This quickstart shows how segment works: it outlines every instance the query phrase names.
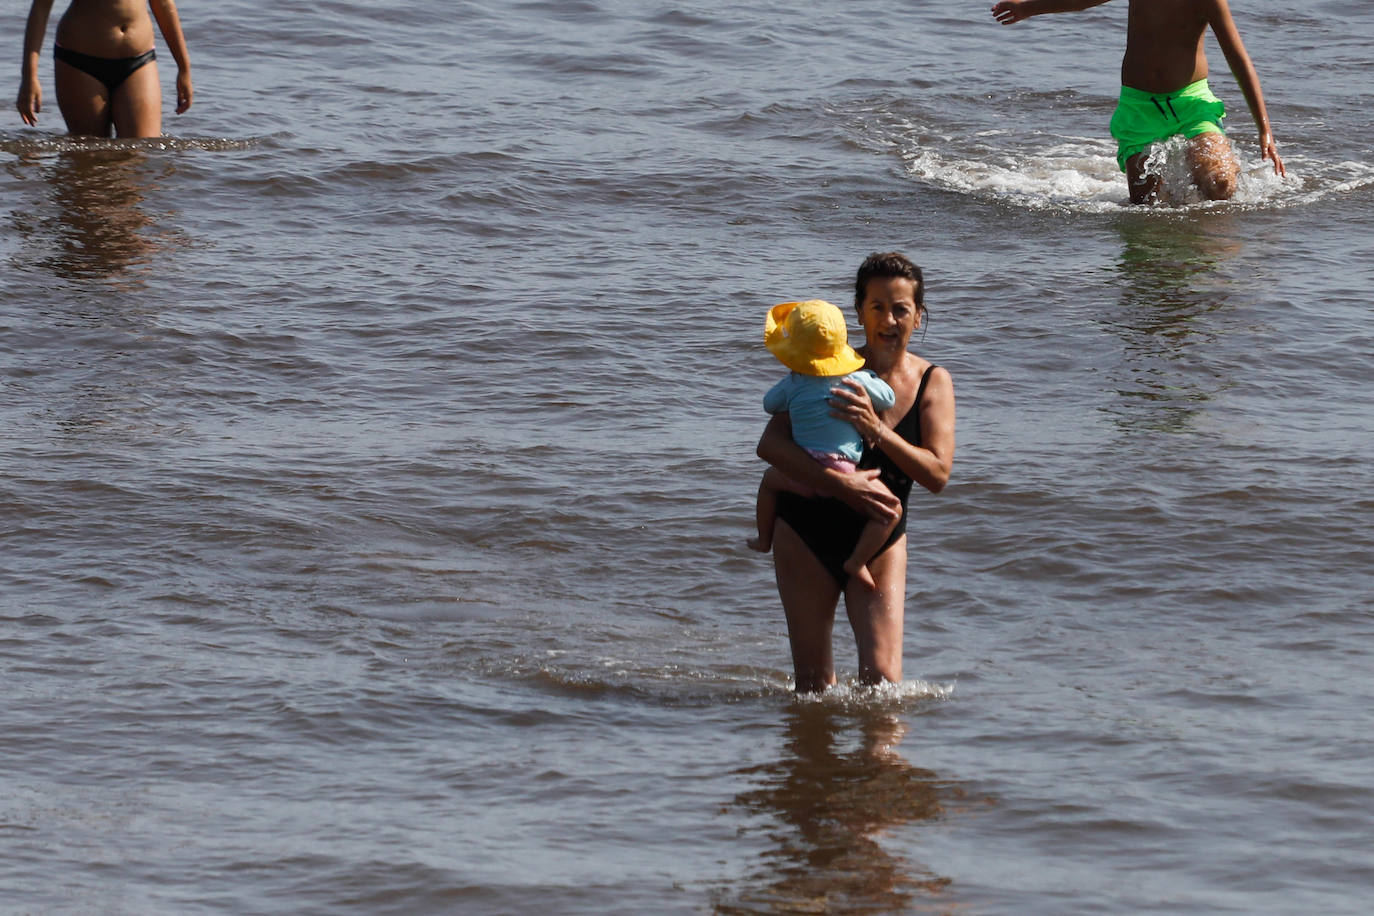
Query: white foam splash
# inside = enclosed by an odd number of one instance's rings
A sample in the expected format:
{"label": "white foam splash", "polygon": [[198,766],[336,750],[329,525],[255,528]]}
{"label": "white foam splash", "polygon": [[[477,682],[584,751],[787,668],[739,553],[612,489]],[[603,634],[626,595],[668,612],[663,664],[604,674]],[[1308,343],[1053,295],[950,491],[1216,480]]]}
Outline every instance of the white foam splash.
{"label": "white foam splash", "polygon": [[797,701],[803,703],[815,703],[843,707],[868,706],[932,699],[941,700],[950,699],[954,690],[954,684],[941,685],[918,679],[910,679],[896,683],[886,682],[874,685],[852,681],[842,682],[822,693],[796,695]]}
{"label": "white foam splash", "polygon": [[[1083,212],[1113,212],[1130,206],[1124,177],[1118,169],[1112,144],[1097,139],[1065,138],[1039,151],[1010,154],[992,145],[1008,139],[993,132],[983,132],[963,149],[955,149],[953,140],[932,144],[928,134],[918,146],[910,138],[900,143],[909,175],[935,187],[1031,209],[1053,209]],[[1354,162],[1328,162],[1297,155],[1285,158],[1288,178],[1276,176],[1271,164],[1258,158],[1247,159],[1241,149],[1242,169],[1237,192],[1230,202],[1201,201],[1191,182],[1185,154],[1186,141],[1180,137],[1155,145],[1146,162],[1146,169],[1161,175],[1174,203],[1158,208],[1168,210],[1226,207],[1286,207],[1306,205],[1329,197],[1352,193],[1374,185],[1374,165]]]}
{"label": "white foam splash", "polygon": [[963,155],[927,146],[904,153],[908,171],[915,178],[952,191],[990,197],[1034,209],[1064,208],[1094,210],[1116,209],[1126,202],[1125,187],[1112,155],[1093,149],[1062,144],[1035,156],[1013,157],[999,154],[990,149],[972,150]]}

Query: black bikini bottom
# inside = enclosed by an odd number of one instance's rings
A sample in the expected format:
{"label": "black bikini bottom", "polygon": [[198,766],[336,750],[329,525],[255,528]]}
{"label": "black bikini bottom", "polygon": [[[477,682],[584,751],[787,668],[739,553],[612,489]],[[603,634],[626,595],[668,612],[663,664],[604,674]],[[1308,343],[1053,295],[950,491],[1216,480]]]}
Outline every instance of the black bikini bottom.
{"label": "black bikini bottom", "polygon": [[141,67],[155,59],[155,49],[134,57],[113,59],[92,56],[69,50],[60,46],[54,46],[54,58],[91,76],[103,84],[111,93],[131,75]]}

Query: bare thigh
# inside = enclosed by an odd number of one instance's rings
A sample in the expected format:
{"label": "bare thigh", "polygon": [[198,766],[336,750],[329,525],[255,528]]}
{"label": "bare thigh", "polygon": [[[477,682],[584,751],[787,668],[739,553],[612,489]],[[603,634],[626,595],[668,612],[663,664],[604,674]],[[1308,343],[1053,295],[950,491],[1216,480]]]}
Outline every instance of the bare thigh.
{"label": "bare thigh", "polygon": [[840,594],[839,585],[814,556],[794,530],[780,519],[776,524],[773,545],[775,575],[788,626],[797,692],[817,692],[835,683],[832,644],[833,623]]}
{"label": "bare thigh", "polygon": [[1188,158],[1193,179],[1203,197],[1212,200],[1229,200],[1235,193],[1239,175],[1239,165],[1230,142],[1224,134],[1209,132],[1191,138],[1188,147]]}
{"label": "bare thigh", "polygon": [[54,82],[58,105],[70,134],[84,136],[109,137],[111,128],[111,113],[110,96],[103,83],[86,73],[61,61],[55,63]]}
{"label": "bare thigh", "polygon": [[152,61],[136,70],[114,91],[111,101],[113,123],[117,137],[161,137],[161,91],[156,61]]}
{"label": "bare thigh", "polygon": [[907,539],[904,535],[869,563],[869,568],[878,586],[877,591],[870,591],[851,577],[845,593],[847,611],[858,649],[859,659],[859,679],[867,683],[898,682],[902,679],[903,640],[907,559]]}

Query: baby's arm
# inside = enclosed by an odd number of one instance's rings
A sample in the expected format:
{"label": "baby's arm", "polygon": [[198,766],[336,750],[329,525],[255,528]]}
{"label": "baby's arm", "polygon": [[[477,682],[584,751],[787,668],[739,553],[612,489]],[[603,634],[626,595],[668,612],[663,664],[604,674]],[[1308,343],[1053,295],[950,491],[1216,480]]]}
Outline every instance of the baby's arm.
{"label": "baby's arm", "polygon": [[1032,16],[1053,13],[1076,12],[1109,2],[1109,0],[1002,0],[992,7],[992,13],[999,23],[1006,25],[1014,24]]}
{"label": "baby's arm", "polygon": [[1246,99],[1257,128],[1262,157],[1273,162],[1275,172],[1281,176],[1286,175],[1286,171],[1277,151],[1257,73],[1249,56],[1244,47],[1225,0],[1209,0],[1207,12],[1208,21],[1232,72]]}
{"label": "baby's arm", "polygon": [[178,66],[177,85],[177,105],[175,110],[179,115],[191,107],[193,94],[189,56],[174,0],[150,0],[151,9],[168,48]]}
{"label": "baby's arm", "polygon": [[770,414],[775,414],[789,410],[790,374],[774,385],[765,395],[763,401],[764,410]]}
{"label": "baby's arm", "polygon": [[856,373],[855,378],[862,384],[870,399],[875,410],[881,412],[889,409],[895,405],[895,393],[889,384],[878,377],[870,371],[863,371]]}

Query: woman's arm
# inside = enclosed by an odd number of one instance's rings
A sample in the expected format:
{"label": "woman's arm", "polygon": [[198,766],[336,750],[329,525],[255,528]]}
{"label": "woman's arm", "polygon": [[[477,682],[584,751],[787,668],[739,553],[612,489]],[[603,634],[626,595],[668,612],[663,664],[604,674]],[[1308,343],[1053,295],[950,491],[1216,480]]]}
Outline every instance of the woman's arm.
{"label": "woman's arm", "polygon": [[952,380],[947,370],[937,366],[932,372],[918,407],[922,446],[914,446],[881,421],[861,387],[853,386],[854,391],[838,390],[835,397],[846,402],[845,406],[836,410],[835,415],[851,422],[869,445],[880,449],[911,479],[933,493],[939,493],[947,484],[951,474],[955,445],[955,404]]}
{"label": "woman's arm", "polygon": [[53,0],[33,0],[26,25],[21,72],[21,84],[16,101],[16,106],[24,123],[36,127],[36,116],[41,110],[41,88],[38,76],[41,48]]}
{"label": "woman's arm", "polygon": [[846,473],[823,467],[793,440],[791,431],[790,414],[778,413],[771,417],[757,447],[758,456],[796,481],[842,501],[861,514],[879,520],[889,521],[901,517],[901,502],[878,479],[879,471],[875,469]]}
{"label": "woman's arm", "polygon": [[177,64],[178,72],[176,81],[177,91],[177,100],[176,113],[183,113],[191,106],[193,94],[189,56],[174,0],[150,0],[151,9],[168,48]]}

